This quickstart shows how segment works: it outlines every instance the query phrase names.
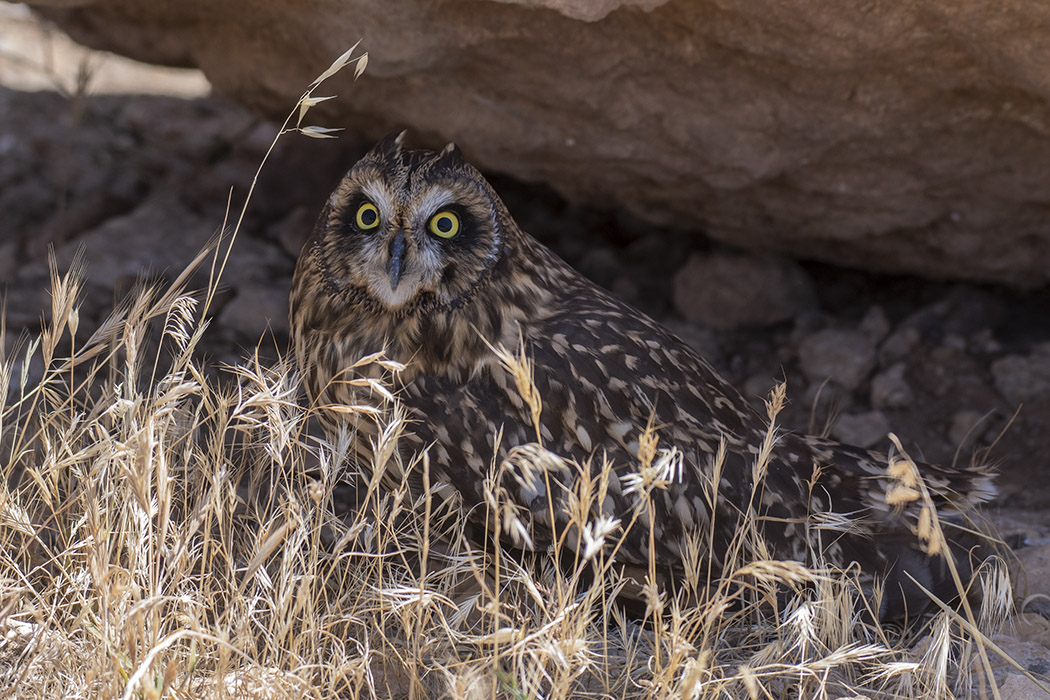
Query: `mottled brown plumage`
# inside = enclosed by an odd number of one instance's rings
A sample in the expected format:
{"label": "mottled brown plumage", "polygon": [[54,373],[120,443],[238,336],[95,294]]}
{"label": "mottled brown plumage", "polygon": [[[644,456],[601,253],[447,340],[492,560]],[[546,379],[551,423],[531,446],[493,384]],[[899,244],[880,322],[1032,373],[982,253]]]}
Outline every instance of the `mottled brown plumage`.
{"label": "mottled brown plumage", "polygon": [[[400,135],[383,140],[351,170],[331,196],[298,263],[291,298],[291,322],[296,354],[308,393],[332,435],[349,414],[324,407],[374,402],[367,389],[349,384],[359,370],[347,371],[353,361],[377,351],[406,366],[396,379],[411,422],[404,449],[430,448],[431,478],[458,492],[468,513],[484,509],[484,479],[502,464],[505,496],[519,505],[526,530],[505,532],[519,545],[546,546],[553,528],[565,528],[567,495],[584,464],[594,473],[606,462],[613,470],[601,511],[627,524],[636,508],[639,440],[648,425],[655,427],[670,484],[654,491],[652,517],[643,512],[616,555],[624,564],[645,565],[650,556],[649,527],[653,528],[656,559],[668,576],[680,571],[689,536],[710,547],[706,555],[717,570],[744,512],[752,511],[775,556],[808,562],[818,551],[840,567],[857,561],[864,571],[888,582],[883,616],[897,616],[924,604],[905,572],[936,591],[945,590],[941,561],[927,555],[914,532],[923,502],[887,473],[887,456],[808,436],[780,432],[773,445],[765,482],[754,488],[756,459],[767,437],[769,422],[689,347],[643,314],[623,304],[581,276],[517,226],[490,185],[451,145],[439,153],[403,149]],[[993,495],[990,473],[982,468],[956,470],[922,465],[922,476],[942,514],[963,512]],[[533,362],[535,384],[542,399],[538,438],[531,412],[495,349],[520,347]],[[725,450],[714,509],[710,506],[708,485],[720,450]],[[370,441],[362,436],[355,444],[364,455]],[[545,464],[545,479],[529,475]],[[961,535],[955,554],[966,554]]]}

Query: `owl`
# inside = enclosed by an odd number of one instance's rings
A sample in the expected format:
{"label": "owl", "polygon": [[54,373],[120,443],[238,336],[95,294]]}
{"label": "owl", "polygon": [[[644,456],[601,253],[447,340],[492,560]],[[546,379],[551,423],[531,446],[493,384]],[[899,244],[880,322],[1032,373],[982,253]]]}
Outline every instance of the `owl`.
{"label": "owl", "polygon": [[[706,571],[720,572],[741,526],[753,523],[769,557],[859,567],[868,581],[883,581],[880,616],[894,618],[923,609],[929,599],[915,583],[944,597],[955,597],[948,570],[923,531],[934,505],[946,524],[994,495],[993,474],[985,467],[951,469],[919,464],[922,481],[883,455],[809,435],[770,430],[770,417],[759,412],[692,349],[659,324],[597,287],[518,227],[495,191],[452,143],[439,152],[403,148],[404,132],[384,138],[352,168],[329,198],[297,262],[290,299],[291,339],[305,389],[330,436],[351,426],[363,466],[369,464],[374,439],[360,422],[347,427],[348,407],[382,401],[366,380],[371,370],[357,361],[376,352],[404,366],[392,381],[409,423],[399,462],[407,465],[410,453],[427,450],[432,488],[459,500],[468,516],[483,520],[496,492],[511,508],[498,537],[526,549],[590,546],[596,537],[558,537],[573,522],[582,486],[598,494],[587,517],[616,525],[605,552],[627,567],[656,562],[669,581],[681,576],[700,554]],[[963,532],[946,526],[947,537],[965,578],[970,575],[970,546]],[[423,488],[418,476],[407,480],[413,489]]]}

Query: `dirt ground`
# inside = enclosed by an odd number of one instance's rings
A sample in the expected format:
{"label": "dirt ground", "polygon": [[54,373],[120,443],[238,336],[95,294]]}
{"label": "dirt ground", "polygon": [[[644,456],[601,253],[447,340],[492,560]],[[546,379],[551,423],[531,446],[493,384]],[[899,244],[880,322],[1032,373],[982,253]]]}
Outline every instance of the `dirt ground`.
{"label": "dirt ground", "polygon": [[[585,274],[673,328],[758,404],[774,382],[786,379],[791,402],[781,421],[789,430],[829,429],[834,437],[885,450],[891,431],[915,457],[946,464],[986,458],[999,466],[1001,494],[986,512],[1020,547],[1016,553],[1029,564],[1032,591],[1045,592],[1050,525],[1050,313],[1050,289],[1020,291],[967,283],[886,276],[807,263],[773,262],[786,276],[767,275],[769,260],[749,255],[741,257],[713,246],[700,231],[655,228],[613,209],[573,205],[543,186],[492,175],[492,181],[521,225]],[[10,60],[11,33],[0,35],[0,132],[0,281],[5,299],[9,348],[20,331],[34,332],[47,305],[47,254],[54,248],[61,269],[82,250],[88,277],[80,325],[91,329],[144,269],[154,276],[174,276],[223,224],[229,201],[236,213],[277,128],[220,99],[204,96],[200,75],[139,80],[155,88],[168,78],[192,86],[163,94],[93,94],[91,79],[81,86]],[[336,142],[285,136],[264,168],[236,245],[207,347],[216,362],[235,362],[262,338],[271,355],[284,350],[287,340],[286,299],[296,255],[331,187],[370,143],[358,134],[344,134]],[[770,288],[733,307],[713,295],[683,293],[697,283],[694,266],[731,257],[736,268],[731,280],[712,277],[710,283]],[[756,322],[773,298],[796,299],[788,317]],[[720,328],[694,320],[718,318]]]}

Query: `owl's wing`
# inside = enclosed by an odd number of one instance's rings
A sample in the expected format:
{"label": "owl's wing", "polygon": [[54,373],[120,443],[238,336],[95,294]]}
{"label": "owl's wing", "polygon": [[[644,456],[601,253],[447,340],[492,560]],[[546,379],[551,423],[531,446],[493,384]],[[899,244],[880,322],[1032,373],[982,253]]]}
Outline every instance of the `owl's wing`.
{"label": "owl's wing", "polygon": [[[469,507],[485,503],[485,479],[490,477],[488,489],[504,487],[504,494],[532,519],[531,539],[538,547],[554,537],[552,530],[565,528],[570,492],[605,473],[605,487],[591,511],[629,522],[644,499],[638,486],[642,463],[639,457],[640,440],[650,425],[657,438],[655,461],[665,459],[668,486],[651,492],[653,514],[645,513],[636,532],[628,533],[619,551],[622,558],[639,564],[648,561],[650,526],[662,560],[680,559],[687,534],[696,534],[709,522],[709,494],[716,488],[702,476],[721,450],[728,475],[745,471],[745,453],[759,422],[744,402],[708,365],[656,324],[592,290],[567,309],[546,316],[542,322],[521,328],[523,345],[542,406],[535,417],[510,369],[494,356],[469,379],[420,376],[407,388],[406,403],[414,408],[413,431],[420,445],[431,445],[432,461]],[[726,503],[742,500],[747,486],[734,476],[720,491],[735,493]],[[727,523],[721,540],[730,538],[735,528]],[[540,452],[522,453],[525,446],[543,446]],[[534,474],[537,461],[543,462],[542,479]],[[490,476],[504,472],[508,479],[493,481]]]}
{"label": "owl's wing", "polygon": [[[856,560],[865,571],[883,576],[897,594],[884,605],[890,618],[904,608],[921,609],[927,600],[912,578],[943,594],[951,580],[941,559],[928,556],[914,533],[922,509],[915,503],[897,507],[887,495],[896,482],[888,473],[886,456],[809,436],[777,433],[767,460],[758,458],[769,424],[701,358],[654,322],[598,292],[579,294],[570,306],[521,331],[534,382],[542,403],[537,421],[511,372],[494,358],[466,382],[425,376],[408,388],[417,416],[416,435],[431,448],[443,477],[461,493],[468,507],[485,507],[486,491],[498,490],[524,524],[525,536],[534,547],[546,546],[571,525],[572,492],[610,466],[602,496],[592,512],[635,524],[632,530],[619,532],[618,558],[628,564],[645,565],[652,553],[667,569],[682,569],[687,549],[701,539],[717,567],[745,523],[755,523],[770,556],[811,562],[817,555],[843,567]],[[953,505],[952,491],[982,500],[990,494],[990,475],[979,470],[954,470],[922,466],[937,506]],[[659,447],[678,451],[664,486],[651,490],[641,518],[639,441],[648,426],[654,426]],[[958,537],[951,546],[961,554],[967,548]],[[756,484],[756,464],[765,468]]]}

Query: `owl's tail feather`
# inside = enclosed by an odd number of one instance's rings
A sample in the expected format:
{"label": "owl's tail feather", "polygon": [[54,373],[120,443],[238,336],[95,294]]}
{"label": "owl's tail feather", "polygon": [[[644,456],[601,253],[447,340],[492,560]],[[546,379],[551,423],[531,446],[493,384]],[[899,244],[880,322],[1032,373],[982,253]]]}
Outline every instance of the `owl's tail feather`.
{"label": "owl's tail feather", "polygon": [[811,469],[814,464],[819,465],[848,483],[852,481],[858,490],[856,495],[863,504],[876,512],[894,509],[899,504],[893,503],[893,496],[901,497],[907,494],[900,488],[919,489],[915,476],[921,478],[934,504],[956,512],[965,512],[991,499],[996,495],[995,470],[991,465],[942,466],[912,460],[902,453],[895,450],[893,459],[881,453],[811,436],[785,435],[782,439],[790,451],[796,470]]}
{"label": "owl's tail feather", "polygon": [[[969,520],[976,506],[995,497],[994,470],[987,466],[945,467],[913,461],[901,452],[894,457],[810,436],[787,436],[782,446],[789,449],[797,470],[805,470],[804,460],[822,467],[832,508],[854,514],[857,528],[841,540],[841,566],[856,560],[863,571],[871,572],[883,587],[878,613],[881,620],[913,619],[931,606],[930,594],[945,602],[957,600],[963,595],[976,605],[983,596],[973,571],[995,551],[994,538],[982,536]],[[957,579],[946,557],[952,556]]]}

